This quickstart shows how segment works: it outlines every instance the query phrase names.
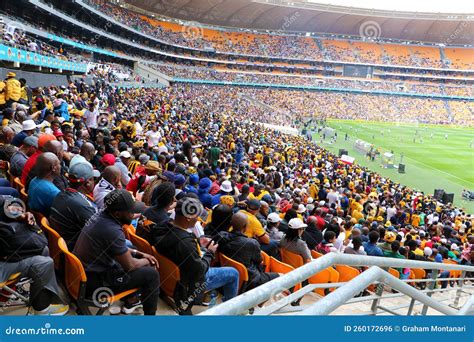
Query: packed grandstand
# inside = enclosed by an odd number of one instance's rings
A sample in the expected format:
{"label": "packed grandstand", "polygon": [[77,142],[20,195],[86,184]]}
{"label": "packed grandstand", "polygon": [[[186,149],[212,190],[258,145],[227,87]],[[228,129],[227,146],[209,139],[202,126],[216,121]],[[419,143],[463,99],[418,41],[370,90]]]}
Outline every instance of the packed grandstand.
{"label": "packed grandstand", "polygon": [[[175,18],[121,1],[87,0],[19,0],[0,3],[0,107],[3,122],[0,134],[0,289],[0,314],[64,315],[68,314],[170,314],[160,295],[172,309],[171,313],[186,315],[201,312],[272,281],[327,254],[336,253],[470,266],[474,255],[473,212],[429,192],[411,188],[365,166],[329,151],[313,133],[324,131],[329,120],[439,125],[472,129],[474,110],[474,47],[465,42],[465,35],[472,37],[472,26],[467,25],[455,36],[438,43],[328,32],[309,34],[288,29],[295,17],[287,17],[281,29],[265,30],[220,26]],[[457,289],[471,282],[457,271],[403,267],[391,267],[389,273],[423,291],[426,286],[422,279],[434,278],[431,289]],[[347,283],[367,268],[338,265],[309,279],[310,284]],[[317,301],[334,290],[328,287],[307,291],[303,301]],[[358,295],[374,296],[390,290],[370,285]],[[306,283],[280,291],[287,297]],[[461,195],[472,201],[473,186]],[[299,299],[291,302],[291,306],[300,306]],[[251,313],[269,304],[261,303]]]}

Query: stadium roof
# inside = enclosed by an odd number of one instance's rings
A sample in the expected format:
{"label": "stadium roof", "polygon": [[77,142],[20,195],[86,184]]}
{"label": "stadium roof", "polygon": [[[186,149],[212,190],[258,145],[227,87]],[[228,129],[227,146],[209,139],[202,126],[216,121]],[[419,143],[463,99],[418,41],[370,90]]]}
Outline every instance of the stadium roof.
{"label": "stadium roof", "polygon": [[323,33],[375,37],[413,41],[433,42],[448,45],[474,45],[474,14],[419,12],[410,12],[349,7],[314,3],[315,0],[306,1],[258,0],[125,0],[130,4],[145,10],[149,13],[155,13],[178,19],[193,21],[209,25],[213,25],[263,30],[278,30]]}

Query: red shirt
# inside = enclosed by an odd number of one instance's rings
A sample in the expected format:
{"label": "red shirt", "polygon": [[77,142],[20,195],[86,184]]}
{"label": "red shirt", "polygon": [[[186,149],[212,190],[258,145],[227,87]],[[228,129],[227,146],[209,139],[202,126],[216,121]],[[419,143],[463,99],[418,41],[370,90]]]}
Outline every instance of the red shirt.
{"label": "red shirt", "polygon": [[30,156],[26,162],[22,172],[21,179],[22,184],[25,186],[28,178],[29,173],[36,163],[38,156],[44,152],[37,150],[34,154]]}
{"label": "red shirt", "polygon": [[141,177],[147,177],[146,171],[144,166],[142,165],[138,165],[135,173],[132,178],[127,185],[126,188],[127,191],[132,191],[135,196],[137,192],[142,190],[147,185],[147,181],[145,178],[145,182],[142,185],[140,189],[139,186],[139,181]]}

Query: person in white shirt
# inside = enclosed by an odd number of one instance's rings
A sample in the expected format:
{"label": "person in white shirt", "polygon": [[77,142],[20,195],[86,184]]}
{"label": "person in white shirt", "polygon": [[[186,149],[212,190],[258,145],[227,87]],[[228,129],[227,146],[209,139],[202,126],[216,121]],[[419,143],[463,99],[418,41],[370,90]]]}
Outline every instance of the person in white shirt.
{"label": "person in white shirt", "polygon": [[149,147],[153,147],[158,145],[162,137],[160,133],[159,131],[158,133],[157,127],[156,125],[152,125],[151,128],[146,134],[148,145]]}
{"label": "person in white shirt", "polygon": [[329,206],[330,208],[332,204],[335,204],[338,208],[340,205],[339,200],[339,196],[337,192],[332,189],[331,190],[327,195],[327,198]]}
{"label": "person in white shirt", "polygon": [[84,115],[85,123],[86,121],[86,126],[90,129],[97,129],[98,125],[97,120],[98,122],[99,112],[97,108],[94,103],[89,104],[89,108],[85,111]]}
{"label": "person in white shirt", "polygon": [[386,213],[387,211],[387,221],[391,221],[389,220],[396,215],[397,211],[396,207],[393,204],[388,207]]}

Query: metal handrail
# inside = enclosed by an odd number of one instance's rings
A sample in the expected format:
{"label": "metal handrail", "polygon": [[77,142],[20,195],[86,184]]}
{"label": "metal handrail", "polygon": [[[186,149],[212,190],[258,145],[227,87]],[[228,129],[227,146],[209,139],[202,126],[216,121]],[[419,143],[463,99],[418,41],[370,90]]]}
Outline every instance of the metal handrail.
{"label": "metal handrail", "polygon": [[[353,266],[377,266],[383,274],[390,275],[379,268],[418,268],[441,271],[440,270],[450,271],[454,270],[468,272],[474,272],[474,267],[461,265],[430,262],[380,257],[366,256],[332,253],[329,253],[321,257],[269,282],[255,288],[247,292],[232,299],[200,313],[200,315],[239,315],[256,306],[266,301],[279,293],[298,284],[329,267],[339,264]],[[404,290],[411,289],[410,293],[419,292],[401,280],[394,277],[390,278],[381,275],[381,273],[377,272],[377,277],[374,281],[381,280],[396,289],[403,288]],[[347,285],[354,286],[354,280],[358,283],[377,271],[372,271],[367,274],[370,269],[361,273],[361,274],[350,282],[333,292],[332,294],[339,292]],[[449,307],[445,312],[451,314],[458,312]],[[354,295],[366,288],[366,284],[362,289],[354,294]],[[429,306],[434,303],[430,302]],[[339,306],[345,303],[340,303]],[[429,298],[426,294],[425,297]]]}

